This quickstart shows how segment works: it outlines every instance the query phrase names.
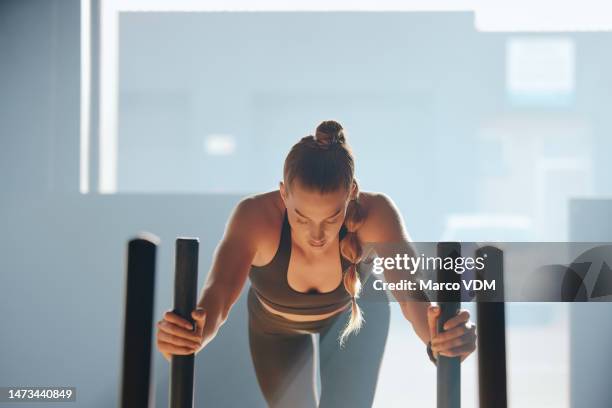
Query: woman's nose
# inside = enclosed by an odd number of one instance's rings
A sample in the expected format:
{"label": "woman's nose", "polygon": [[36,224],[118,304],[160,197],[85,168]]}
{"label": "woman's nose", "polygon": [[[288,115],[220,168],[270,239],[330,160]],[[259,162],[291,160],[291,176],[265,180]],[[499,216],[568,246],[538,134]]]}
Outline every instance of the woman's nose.
{"label": "woman's nose", "polygon": [[314,241],[323,241],[325,235],[324,233],[324,229],[321,227],[314,227],[311,231],[311,239]]}

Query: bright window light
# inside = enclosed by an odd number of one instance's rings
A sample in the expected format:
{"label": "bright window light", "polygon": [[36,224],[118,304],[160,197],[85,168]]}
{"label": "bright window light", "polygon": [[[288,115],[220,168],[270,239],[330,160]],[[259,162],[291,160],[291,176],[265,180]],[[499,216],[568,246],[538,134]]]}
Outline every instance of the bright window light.
{"label": "bright window light", "polygon": [[91,14],[89,1],[83,0],[81,3],[81,40],[80,47],[81,51],[80,70],[81,79],[80,94],[81,101],[80,104],[80,139],[79,190],[81,194],[87,194],[89,191],[89,182],[90,134],[89,136],[90,128],[90,72],[91,67],[90,54],[90,44]]}
{"label": "bright window light", "polygon": [[236,144],[235,139],[232,135],[224,134],[211,134],[206,137],[204,141],[204,147],[207,154],[212,155],[230,155],[234,153],[236,148]]}
{"label": "bright window light", "polygon": [[[117,134],[119,13],[124,12],[195,12],[240,11],[262,12],[271,11],[357,11],[366,12],[457,11],[473,13],[475,29],[479,31],[518,32],[605,31],[612,30],[612,3],[606,0],[589,0],[562,2],[551,0],[532,1],[524,0],[509,1],[497,0],[298,0],[288,2],[282,0],[100,0],[100,31],[99,86],[99,94],[87,96],[90,79],[85,71],[89,71],[88,50],[82,49],[86,61],[82,61],[82,94],[81,165],[80,191],[85,192],[90,190],[89,181],[91,136],[86,130],[91,96],[99,99],[99,109],[98,150],[91,151],[98,154],[97,188],[100,193],[113,193],[117,191]],[[519,42],[509,45],[509,68],[508,89],[510,94],[533,99],[541,97],[535,87],[544,87],[547,100],[562,101],[573,88],[573,70],[574,46],[566,40],[556,40],[555,44],[543,45],[544,54],[536,54],[536,60],[531,64],[525,61],[527,55],[534,55],[533,50],[541,46],[534,43],[528,44]],[[84,48],[88,42],[90,24],[83,24],[82,42]],[[543,72],[547,74],[541,84],[533,85]],[[91,0],[82,0],[86,13]],[[563,64],[554,70],[548,69],[556,62]]]}
{"label": "bright window light", "polygon": [[524,37],[520,38],[510,38],[507,43],[506,52],[506,87],[508,95],[513,102],[520,104],[565,105],[569,103],[574,91],[575,83],[575,49],[573,41],[569,38],[557,37],[546,38],[538,37]]}

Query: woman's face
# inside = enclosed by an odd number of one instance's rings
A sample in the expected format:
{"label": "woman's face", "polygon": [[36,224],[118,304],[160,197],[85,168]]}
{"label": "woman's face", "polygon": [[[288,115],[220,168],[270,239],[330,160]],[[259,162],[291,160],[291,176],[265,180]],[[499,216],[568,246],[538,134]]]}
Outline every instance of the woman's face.
{"label": "woman's face", "polygon": [[294,239],[299,241],[300,246],[316,251],[324,251],[335,239],[344,221],[348,204],[351,198],[348,191],[344,189],[323,194],[319,192],[305,189],[297,179],[292,182],[290,191],[287,191],[283,182],[281,182],[280,189],[287,211]]}

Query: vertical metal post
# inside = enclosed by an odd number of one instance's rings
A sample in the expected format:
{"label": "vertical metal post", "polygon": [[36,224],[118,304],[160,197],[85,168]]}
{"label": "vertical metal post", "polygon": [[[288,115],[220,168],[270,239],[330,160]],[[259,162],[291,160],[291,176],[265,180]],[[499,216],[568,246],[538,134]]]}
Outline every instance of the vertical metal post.
{"label": "vertical metal post", "polygon": [[151,352],[155,281],[155,264],[158,239],[152,235],[133,239],[128,243],[126,287],[124,331],[123,364],[121,388],[121,408],[147,408],[152,401],[151,372]]}
{"label": "vertical metal post", "polygon": [[[176,253],[174,299],[174,313],[194,324],[191,313],[196,308],[199,239],[195,238],[177,238],[176,243]],[[173,355],[171,359],[170,397],[170,408],[193,408],[194,394],[194,355]]]}
{"label": "vertical metal post", "polygon": [[[461,382],[460,357],[448,357],[439,355],[437,365],[437,408],[460,408],[461,402],[461,397],[460,386]],[[438,322],[438,333],[444,332],[443,324],[458,313],[461,297],[460,290],[442,290],[438,292],[438,303],[441,309],[441,313]],[[440,242],[437,246],[437,256],[444,261],[444,260],[451,257],[455,266],[455,259],[461,256],[461,245],[456,242]],[[460,275],[455,272],[454,268],[451,270],[447,270],[443,268],[437,270],[437,281],[448,283],[460,283]]]}
{"label": "vertical metal post", "polygon": [[507,408],[507,398],[505,316],[503,262],[503,251],[493,246],[480,247],[476,252],[476,257],[485,257],[485,267],[479,274],[479,279],[494,280],[496,285],[494,292],[480,291],[477,298],[477,327],[478,335],[477,339],[479,388],[479,408]]}

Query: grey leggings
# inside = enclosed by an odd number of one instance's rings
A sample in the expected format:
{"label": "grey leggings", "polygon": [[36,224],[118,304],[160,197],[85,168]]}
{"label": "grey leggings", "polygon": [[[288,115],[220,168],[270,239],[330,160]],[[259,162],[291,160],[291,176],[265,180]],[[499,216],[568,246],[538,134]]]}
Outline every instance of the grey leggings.
{"label": "grey leggings", "polygon": [[[373,302],[377,294],[369,293],[366,301],[358,302],[364,314],[365,323],[358,334],[352,334],[346,339],[344,347],[340,349],[337,338],[350,317],[350,308],[332,317],[316,322],[294,322],[269,312],[262,306],[251,288],[248,294],[249,326],[249,340],[252,359],[258,381],[264,397],[271,408],[289,407],[293,408],[372,407],[381,363],[389,328],[390,308],[385,296]],[[321,391],[319,400],[316,390],[314,351],[317,343],[315,333],[319,333],[318,345],[319,355],[319,369],[321,376]],[[364,285],[364,290],[371,290],[371,285]]]}

